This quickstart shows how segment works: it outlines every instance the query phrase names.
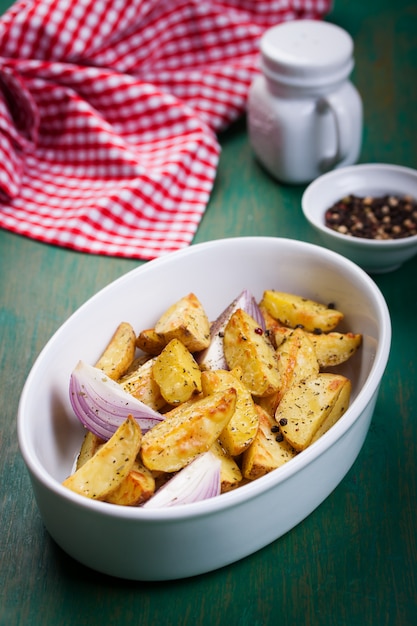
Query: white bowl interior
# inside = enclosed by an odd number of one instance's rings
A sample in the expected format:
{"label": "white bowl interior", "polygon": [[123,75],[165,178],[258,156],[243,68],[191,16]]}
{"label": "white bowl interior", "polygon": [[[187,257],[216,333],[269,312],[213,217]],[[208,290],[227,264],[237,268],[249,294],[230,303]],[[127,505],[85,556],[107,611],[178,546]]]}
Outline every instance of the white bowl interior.
{"label": "white bowl interior", "polygon": [[[19,405],[18,426],[20,448],[34,483],[45,491],[59,496],[61,509],[69,501],[79,510],[89,510],[95,514],[132,520],[189,518],[192,512],[204,514],[234,505],[269,489],[303,468],[307,459],[309,463],[345,434],[375,397],[389,354],[391,332],[389,314],[383,297],[374,283],[361,269],[342,257],[321,247],[290,240],[255,237],[217,241],[201,244],[144,265],[130,272],[101,291],[86,303],[56,332],[39,356],[28,377]],[[129,321],[137,331],[146,327],[152,327],[159,315],[173,302],[192,290],[198,297],[213,320],[244,287],[248,289],[259,299],[265,289],[277,289],[296,293],[325,302],[332,302],[346,314],[342,329],[362,333],[364,337],[362,348],[341,371],[351,378],[353,387],[351,407],[339,422],[309,450],[299,455],[284,468],[248,486],[206,502],[188,506],[181,511],[172,509],[156,513],[140,509],[131,509],[90,501],[62,487],[60,483],[70,472],[82,441],[83,429],[74,415],[69,402],[68,385],[71,371],[80,359],[93,364],[120,321]],[[40,497],[38,503],[45,519],[49,514]],[[326,496],[317,497],[316,506]],[[136,577],[131,571],[127,577]]]}

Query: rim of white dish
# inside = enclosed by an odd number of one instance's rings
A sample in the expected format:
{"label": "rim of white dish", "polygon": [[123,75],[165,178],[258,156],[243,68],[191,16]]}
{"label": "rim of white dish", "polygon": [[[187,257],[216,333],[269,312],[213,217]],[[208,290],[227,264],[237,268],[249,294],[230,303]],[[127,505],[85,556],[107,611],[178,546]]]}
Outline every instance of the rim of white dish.
{"label": "rim of white dish", "polygon": [[[335,169],[320,176],[310,183],[303,193],[301,200],[301,204],[304,215],[311,225],[326,235],[354,247],[361,248],[402,248],[415,247],[417,240],[417,234],[412,236],[395,239],[379,240],[354,237],[341,234],[325,225],[324,220],[324,214],[327,207],[323,209],[322,213],[318,217],[311,209],[311,196],[317,192],[317,188],[325,187],[329,187],[334,181],[341,180],[347,175],[354,173],[368,174],[371,172],[390,172],[397,175],[408,176],[415,179],[417,187],[417,170],[405,166],[382,163],[365,163]],[[393,190],[392,194],[398,194],[402,192]],[[335,197],[335,202],[342,197],[339,193],[339,197]],[[351,189],[349,193],[355,193],[355,189]],[[387,189],[386,193],[390,193]]]}
{"label": "rim of white dish", "polygon": [[[334,442],[342,438],[365,408],[370,400],[377,391],[389,357],[391,342],[391,322],[388,307],[381,291],[371,277],[356,264],[337,253],[314,244],[287,238],[250,236],[214,240],[196,244],[151,261],[126,273],[100,290],[81,305],[59,328],[50,338],[34,362],[24,385],[19,402],[17,428],[20,451],[29,470],[37,480],[63,500],[70,501],[74,506],[89,510],[95,514],[128,520],[151,521],[155,523],[209,516],[219,511],[255,498],[307,466]],[[355,417],[351,406],[337,423],[317,441],[285,465],[254,481],[236,489],[213,498],[199,502],[161,509],[144,509],[140,507],[126,507],[88,499],[66,488],[46,471],[37,456],[24,428],[26,408],[32,379],[38,366],[47,354],[49,346],[60,334],[64,333],[71,320],[82,313],[83,309],[93,300],[115,285],[126,280],[133,274],[152,271],[155,266],[163,266],[171,261],[173,257],[192,256],[201,250],[213,247],[226,246],[230,247],[263,243],[267,245],[274,242],[274,246],[286,241],[303,250],[320,251],[321,256],[340,269],[348,269],[363,284],[371,287],[376,307],[381,317],[381,339],[377,348],[376,356],[367,379],[354,401]]]}

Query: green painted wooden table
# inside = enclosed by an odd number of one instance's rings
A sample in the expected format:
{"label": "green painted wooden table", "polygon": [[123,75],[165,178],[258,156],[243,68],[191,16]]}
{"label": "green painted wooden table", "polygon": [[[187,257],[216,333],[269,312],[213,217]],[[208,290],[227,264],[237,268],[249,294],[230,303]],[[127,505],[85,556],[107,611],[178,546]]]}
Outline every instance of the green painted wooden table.
{"label": "green painted wooden table", "polygon": [[[48,338],[76,308],[103,286],[139,264],[135,261],[90,256],[52,247],[0,230],[0,352],[1,444],[0,623],[9,626],[89,626],[98,624],[266,626],[270,625],[371,626],[406,626],[417,623],[417,331],[417,257],[392,274],[374,277],[389,304],[393,325],[392,350],[370,431],[356,463],[336,490],[311,516],[282,538],[252,556],[216,572],[183,581],[146,584],[122,581],[96,574],[69,558],[56,546],[45,531],[33,499],[29,479],[17,446],[16,417],[19,395],[29,369]],[[382,161],[417,167],[417,3],[413,0],[336,0],[330,19],[348,30],[354,37],[356,64],[353,78],[365,101],[365,127],[361,162]],[[300,201],[303,188],[281,186],[265,174],[252,157],[244,119],[221,136],[223,150],[214,192],[194,242],[220,237],[246,235],[277,235],[318,242],[301,216]],[[11,3],[0,1],[0,11]]]}

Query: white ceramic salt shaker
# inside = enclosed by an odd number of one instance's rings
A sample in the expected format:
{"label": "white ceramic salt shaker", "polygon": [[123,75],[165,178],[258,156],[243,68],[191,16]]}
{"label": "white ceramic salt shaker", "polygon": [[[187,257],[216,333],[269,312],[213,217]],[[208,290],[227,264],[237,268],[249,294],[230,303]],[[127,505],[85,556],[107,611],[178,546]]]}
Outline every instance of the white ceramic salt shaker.
{"label": "white ceramic salt shaker", "polygon": [[356,88],[349,79],[354,63],[352,38],[344,29],[330,23],[312,20],[298,20],[277,25],[265,32],[260,42],[260,58],[261,72],[254,80],[248,93],[248,134],[254,153],[269,173],[282,182],[295,184],[308,183],[325,172],[334,168],[355,163],[359,157],[362,139],[362,100]]}

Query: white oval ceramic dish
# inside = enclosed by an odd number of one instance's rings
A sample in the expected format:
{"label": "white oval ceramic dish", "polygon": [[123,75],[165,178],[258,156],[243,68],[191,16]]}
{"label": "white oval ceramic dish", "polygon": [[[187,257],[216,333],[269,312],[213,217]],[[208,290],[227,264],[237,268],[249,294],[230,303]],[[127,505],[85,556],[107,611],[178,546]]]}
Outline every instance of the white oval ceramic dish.
{"label": "white oval ceramic dish", "polygon": [[401,166],[386,164],[361,164],[338,169],[320,176],[307,187],[302,198],[302,209],[305,216],[327,247],[349,258],[370,273],[383,273],[397,269],[405,262],[417,254],[417,235],[394,240],[380,240],[362,239],[341,234],[327,227],[324,222],[325,211],[342,198],[350,194],[361,196],[382,196],[386,194],[399,195],[408,194],[417,199],[417,170]]}
{"label": "white oval ceramic dish", "polygon": [[[275,238],[250,237],[214,241],[197,245],[148,263],[130,272],[98,293],[69,318],[50,340],[37,359],[29,375],[20,399],[18,418],[19,445],[30,475],[38,506],[48,532],[68,554],[93,569],[118,577],[139,580],[169,580],[201,574],[234,562],[273,542],[308,516],[338,485],[354,462],[362,446],[370,424],[381,380],[389,355],[391,334],[390,317],[384,298],[370,277],[347,259],[321,247],[297,241]],[[97,359],[120,320],[130,321],[137,330],[152,326],[166,307],[190,291],[196,292],[212,320],[245,287],[259,299],[265,289],[286,290],[326,302],[334,302],[346,315],[344,328],[363,333],[363,346],[343,370],[353,381],[352,405],[337,424],[319,440],[280,469],[246,486],[207,501],[160,510],[130,508],[89,500],[63,487],[60,482],[69,474],[83,438],[83,430],[72,412],[68,395],[69,374],[80,358],[91,363]]]}

